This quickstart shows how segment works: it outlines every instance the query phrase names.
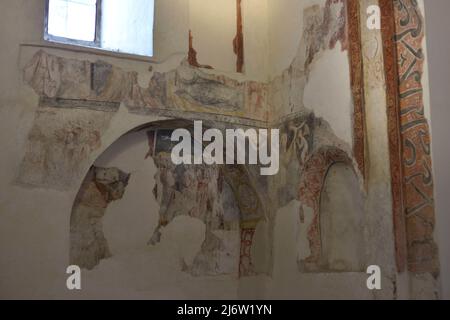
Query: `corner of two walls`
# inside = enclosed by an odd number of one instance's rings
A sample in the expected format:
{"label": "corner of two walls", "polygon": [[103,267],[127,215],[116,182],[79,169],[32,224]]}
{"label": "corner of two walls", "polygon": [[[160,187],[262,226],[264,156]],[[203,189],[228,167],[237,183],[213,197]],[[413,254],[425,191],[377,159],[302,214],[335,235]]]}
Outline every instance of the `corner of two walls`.
{"label": "corner of two walls", "polygon": [[[124,223],[140,229],[130,243],[139,243],[146,236],[157,243],[162,226],[166,231],[160,246],[154,246],[149,256],[141,252],[132,270],[144,262],[156,269],[174,271],[163,276],[174,286],[167,288],[155,274],[147,279],[155,285],[153,295],[203,298],[202,291],[220,284],[219,289],[208,291],[216,297],[337,297],[374,298],[365,286],[364,263],[379,264],[388,271],[386,286],[379,297],[395,297],[395,267],[392,231],[390,183],[388,162],[387,129],[380,125],[379,114],[386,114],[377,82],[373,91],[366,92],[367,135],[369,154],[354,156],[355,138],[360,132],[354,122],[355,95],[349,55],[345,1],[243,1],[244,74],[233,72],[237,58],[229,42],[230,55],[218,60],[208,60],[208,46],[202,43],[201,23],[192,20],[192,14],[201,14],[185,0],[156,1],[155,59],[161,63],[130,62],[115,58],[22,46],[19,61],[25,77],[20,99],[26,106],[30,129],[26,140],[15,183],[10,191],[17,200],[27,192],[23,202],[5,207],[12,212],[19,210],[22,215],[32,212],[33,198],[54,199],[53,203],[39,203],[34,210],[39,229],[44,229],[44,222],[52,220],[51,212],[61,213],[50,234],[42,237],[41,246],[58,243],[53,256],[49,251],[45,279],[63,282],[64,274],[56,280],[52,274],[68,264],[69,235],[63,232],[69,225],[69,213],[78,192],[78,201],[86,210],[76,218],[92,227],[79,246],[94,258],[85,260],[87,269],[93,267],[110,254],[102,232],[109,233],[114,246],[127,239],[117,224]],[[178,173],[165,163],[165,149],[151,150],[155,145],[150,133],[169,128],[166,121],[171,119],[202,120],[210,126],[256,128],[281,128],[280,172],[276,177],[258,179],[250,168],[185,169]],[[362,200],[366,209],[355,217],[345,216],[353,226],[365,225],[363,234],[357,233],[349,240],[362,239],[366,247],[341,251],[342,257],[323,259],[323,253],[331,249],[323,244],[333,237],[321,239],[321,207],[329,208],[338,200],[333,193],[339,183],[347,183],[350,190],[359,190],[361,197],[346,198],[339,208],[359,211]],[[92,275],[102,279],[101,273],[130,272],[116,260],[104,261]],[[218,64],[218,70],[200,69],[189,64],[189,29],[199,64]],[[380,57],[378,34],[373,41],[363,45],[365,59]],[[376,74],[365,68],[366,90],[371,88],[370,76],[380,77],[380,61],[367,62],[366,68],[375,67]],[[83,197],[83,189],[77,190],[88,172],[84,185],[96,191],[94,197]],[[131,207],[139,213],[135,221],[121,220]],[[180,203],[195,203],[198,197],[204,198],[202,204],[187,211]],[[236,210],[248,212],[249,219],[236,220],[231,213]],[[214,217],[221,210],[230,215],[226,224]],[[178,197],[171,209],[165,202],[170,195]],[[134,278],[131,282],[143,291],[150,289]],[[236,277],[244,271],[257,277]],[[38,286],[46,287],[39,279],[30,279]],[[183,240],[192,239],[192,245],[179,245]],[[46,212],[45,220],[39,221],[39,212]],[[349,280],[361,283],[356,290]],[[202,276],[210,274],[216,277],[211,281]],[[202,284],[195,289],[190,285],[196,281]],[[18,225],[10,224],[10,230],[17,230]],[[56,285],[49,290],[57,296]],[[373,53],[374,40],[379,48]],[[102,230],[101,221],[109,225]],[[328,199],[321,198],[324,189]],[[153,214],[146,217],[146,208]],[[141,131],[128,133],[138,127]]]}
{"label": "corner of two walls", "polygon": [[[252,177],[251,170],[241,168],[249,178],[241,181],[242,173],[232,171],[225,174],[231,194],[242,210],[250,209],[260,218],[241,222],[241,230],[237,238],[241,251],[238,255],[240,271],[250,275],[255,271],[275,275],[267,284],[272,287],[267,294],[275,297],[280,295],[279,287],[285,284],[277,275],[290,275],[283,268],[288,268],[297,274],[301,263],[299,256],[307,260],[310,250],[312,270],[318,267],[316,242],[320,240],[316,234],[320,195],[316,192],[310,200],[310,208],[303,208],[298,200],[302,196],[299,188],[302,169],[314,153],[327,160],[319,179],[324,180],[327,169],[335,162],[343,162],[357,175],[356,163],[352,160],[349,137],[350,127],[346,129],[347,139],[334,135],[332,126],[340,122],[330,117],[328,122],[314,116],[315,101],[312,106],[304,106],[303,93],[310,77],[323,77],[326,70],[314,71],[320,67],[319,58],[327,54],[325,48],[334,50],[337,65],[349,66],[343,50],[345,43],[345,21],[342,4],[332,5],[324,0],[323,5],[316,5],[305,9],[304,17],[307,31],[295,42],[299,44],[291,62],[282,73],[269,82],[246,80],[247,74],[225,76],[214,70],[200,70],[183,61],[176,67],[178,58],[174,56],[164,63],[153,65],[148,74],[142,71],[143,63],[127,63],[115,58],[98,59],[93,55],[83,55],[52,49],[38,50],[32,46],[22,47],[21,58],[26,86],[22,92],[29,97],[28,102],[38,104],[16,183],[21,186],[52,190],[70,194],[69,198],[74,199],[77,187],[87,172],[91,172],[85,180],[87,189],[79,190],[72,217],[72,261],[81,261],[89,270],[111,254],[101,228],[103,216],[110,206],[127,196],[125,189],[131,187],[134,177],[132,172],[123,172],[115,168],[89,168],[110,144],[121,135],[144,124],[166,119],[202,120],[221,126],[278,127],[282,130],[281,174],[262,183]],[[201,250],[190,262],[201,266],[202,274],[211,270],[217,275],[232,269],[223,269],[231,258],[220,255],[228,253],[230,242],[219,239],[206,229]],[[291,256],[279,252],[276,244],[287,239],[284,226],[277,222],[278,208],[292,206],[288,216],[298,217],[304,226],[300,243],[293,239]],[[328,288],[331,280],[323,279],[324,291],[319,284],[313,293],[292,287],[292,294],[301,296],[338,294]],[[251,287],[265,286],[266,279],[248,278],[241,281],[240,294],[253,294]],[[339,107],[343,107],[350,123],[350,97],[341,99],[340,90],[333,90],[343,104],[337,102],[333,95],[327,96]],[[160,30],[156,28],[155,41],[166,41],[173,52],[179,44],[169,42],[170,28]],[[246,51],[246,61],[252,60],[250,54],[269,44],[261,34],[253,49]],[[218,201],[218,197],[207,201],[204,208],[196,208],[201,221],[205,210]],[[170,4],[157,2],[157,15],[170,12]],[[216,186],[206,184],[207,188],[196,192],[207,197]],[[158,225],[166,227],[169,223],[160,212]],[[181,265],[173,261],[173,265],[187,270],[191,267],[184,261]],[[175,190],[161,186],[155,195]],[[183,189],[179,189],[180,200],[190,198]],[[176,29],[187,31],[184,18]],[[162,170],[154,181],[164,184]],[[312,288],[315,277],[307,276],[301,281],[309,281]],[[215,260],[219,265],[211,269],[205,264]],[[311,95],[321,95],[320,89],[312,87]],[[268,68],[267,55],[263,54],[261,63]],[[249,78],[266,78],[267,71]],[[99,191],[91,195],[84,193],[90,188]],[[77,226],[92,226],[77,233]],[[159,252],[154,258],[167,256],[167,252]],[[351,94],[348,78],[341,83],[348,83],[347,94]],[[300,12],[292,11],[292,22]],[[120,176],[132,173],[125,182]],[[324,108],[328,101],[324,99],[319,104]],[[192,172],[197,177],[207,173]],[[154,235],[160,237],[158,227]],[[245,289],[245,283],[254,284]],[[212,222],[205,219],[207,227]],[[198,187],[203,183],[195,180]],[[37,192],[31,191],[30,198]]]}

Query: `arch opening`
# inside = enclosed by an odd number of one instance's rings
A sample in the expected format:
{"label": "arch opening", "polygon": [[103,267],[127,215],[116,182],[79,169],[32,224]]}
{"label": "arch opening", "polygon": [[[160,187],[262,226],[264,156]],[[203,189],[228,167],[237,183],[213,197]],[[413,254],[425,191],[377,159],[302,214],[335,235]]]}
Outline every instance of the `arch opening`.
{"label": "arch opening", "polygon": [[325,178],[320,200],[320,228],[321,250],[321,265],[324,270],[339,272],[358,272],[364,270],[364,253],[363,218],[364,202],[360,190],[359,183],[352,167],[342,162],[338,162],[330,166]]}
{"label": "arch opening", "polygon": [[[196,238],[197,247],[186,249],[181,244],[175,251],[180,253],[177,268],[195,276],[222,275],[252,275],[254,271],[250,253],[254,232],[258,223],[264,215],[260,195],[247,167],[243,165],[175,165],[171,160],[171,150],[174,145],[170,140],[171,134],[175,128],[192,128],[192,122],[181,120],[170,120],[157,122],[137,128],[123,136],[109,147],[95,162],[84,180],[73,206],[71,219],[70,262],[88,270],[94,269],[104,260],[110,258],[117,252],[122,253],[139,248],[143,250],[146,244],[148,250],[160,246],[161,241],[167,241],[167,230],[174,228],[171,224],[189,220],[195,225],[191,231],[184,230],[176,242],[182,242],[183,238]],[[127,226],[133,231],[133,235],[126,232]],[[190,251],[190,256],[182,252]]]}

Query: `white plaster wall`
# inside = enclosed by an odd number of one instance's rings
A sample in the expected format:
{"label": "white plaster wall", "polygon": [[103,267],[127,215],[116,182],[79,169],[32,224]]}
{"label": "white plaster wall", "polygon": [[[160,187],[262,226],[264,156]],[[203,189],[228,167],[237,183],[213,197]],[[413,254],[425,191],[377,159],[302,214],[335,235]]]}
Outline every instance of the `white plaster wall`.
{"label": "white plaster wall", "polygon": [[[68,291],[65,286],[67,276],[65,272],[69,259],[69,223],[71,208],[81,182],[70,186],[65,193],[49,189],[27,188],[14,183],[25,148],[28,133],[32,126],[39,99],[31,89],[22,84],[22,71],[24,66],[41,47],[44,9],[44,0],[0,1],[0,36],[3,48],[0,53],[0,143],[2,150],[0,157],[0,255],[0,298],[79,298],[84,296]],[[188,46],[189,13],[187,0],[156,0],[155,63],[141,62],[115,57],[57,49],[45,48],[47,52],[63,57],[94,61],[102,59],[128,71],[138,71],[140,85],[146,85],[151,76],[150,65],[156,73],[174,69],[186,55]],[[149,122],[161,119],[157,117],[131,115],[123,105],[112,119],[110,127],[102,138],[102,147],[89,156],[91,165],[104,150],[128,130]],[[117,277],[117,283],[112,283],[108,275],[119,274],[128,267],[113,261],[110,265],[86,278],[87,294],[91,297],[114,297],[112,287],[119,288],[127,278]],[[163,296],[200,298],[202,293],[219,298],[235,291],[236,282],[224,281],[219,276],[218,280],[230,289],[215,290],[211,283],[198,281],[195,287],[185,284],[183,290],[175,294],[160,287],[158,292]],[[144,227],[132,237],[124,239],[126,233],[113,237],[114,249],[120,254],[133,243],[140,242],[146,232]],[[126,226],[134,226],[141,221],[149,221],[151,227],[155,217],[138,211],[132,220],[120,221]],[[167,234],[168,239],[175,239],[186,223],[194,228],[201,229],[198,224],[187,221],[179,221]],[[106,224],[109,234],[115,234],[116,226],[110,224],[115,218],[120,219],[119,209],[113,207],[110,222]],[[133,261],[135,267],[144,265],[148,258],[138,259]],[[89,277],[98,278],[97,287],[89,287]],[[129,297],[143,297],[140,293],[128,292],[125,285],[123,295],[130,293]],[[132,186],[139,188],[142,181],[133,181]],[[88,172],[87,165],[82,171]],[[145,203],[137,203],[135,208]],[[152,190],[148,190],[150,199]],[[181,279],[182,287],[185,280]],[[133,281],[137,281],[138,274]]]}
{"label": "white plaster wall", "polygon": [[303,24],[303,8],[306,8],[303,0],[268,0],[268,9],[269,40],[270,48],[269,52],[270,70],[271,78],[280,74],[291,64],[296,54],[302,34]]}
{"label": "white plaster wall", "polygon": [[450,226],[450,217],[449,213],[450,203],[450,199],[448,196],[448,190],[450,190],[450,172],[449,168],[450,158],[449,142],[450,132],[448,121],[450,119],[449,96],[450,88],[449,84],[450,72],[450,43],[447,32],[450,30],[450,21],[448,18],[448,12],[450,12],[450,2],[446,0],[425,1],[425,8],[427,28],[427,38],[429,74],[432,132],[433,161],[435,177],[435,194],[437,225],[437,238],[439,246],[441,263],[442,295],[443,299],[450,299],[450,242],[448,230]]}
{"label": "white plaster wall", "polygon": [[269,53],[270,69],[270,73],[271,77],[281,74],[292,62],[298,50],[300,40],[303,33],[303,10],[308,7],[315,5],[323,6],[327,0],[268,0],[268,13],[269,37],[270,49]]}
{"label": "white plaster wall", "polygon": [[155,184],[154,176],[156,173],[156,168],[151,158],[145,159],[148,149],[148,139],[144,131],[141,132],[128,134],[121,138],[112,145],[95,161],[94,165],[98,167],[107,168],[117,168],[127,173],[131,174],[130,180],[122,200],[110,203],[106,212],[104,222],[105,235],[109,243],[112,254],[122,253],[141,245],[145,245],[149,239],[158,222],[158,213],[159,207],[153,196],[152,191]]}
{"label": "white plaster wall", "polygon": [[365,246],[364,239],[364,230],[366,227],[363,222],[365,217],[364,206],[364,201],[357,177],[354,173],[352,168],[344,164],[334,164],[328,171],[321,196],[320,227],[323,255],[327,268],[334,271],[364,271],[367,266],[365,261],[364,250]]}
{"label": "white plaster wall", "polygon": [[[277,216],[274,233],[274,268],[272,278],[266,278],[267,298],[274,299],[374,299],[373,294],[367,289],[366,284],[367,277],[365,273],[355,272],[350,272],[300,273],[298,268],[299,250],[301,255],[306,256],[305,248],[309,248],[306,237],[309,218],[306,219],[304,224],[300,224],[299,213],[298,215],[300,202],[292,201],[291,203],[278,211]],[[312,213],[304,213],[307,217],[312,216]],[[391,290],[386,285],[386,291]]]}
{"label": "white plaster wall", "polygon": [[[296,93],[302,98],[301,105],[294,105],[294,112],[304,109],[313,110],[317,117],[321,117],[329,123],[334,133],[351,147],[353,143],[352,126],[353,104],[351,95],[348,51],[342,51],[340,41],[334,49],[326,51],[316,57],[311,67],[311,71],[303,93]],[[278,76],[289,67],[298,52],[303,34],[303,9],[315,5],[325,6],[326,0],[278,0],[269,2],[269,40],[270,48],[269,52],[270,74],[271,78]]]}
{"label": "white plaster wall", "polygon": [[[193,46],[197,53],[197,60],[202,65],[208,65],[219,71],[231,75],[236,72],[236,65],[237,57],[233,50],[233,43],[237,30],[237,12],[236,1],[224,0],[189,0],[190,28],[193,38]],[[246,78],[266,82],[269,76],[269,64],[268,59],[269,55],[268,26],[268,0],[245,0],[241,2],[243,25],[244,47],[244,74]]]}
{"label": "white plaster wall", "polygon": [[146,245],[159,222],[159,207],[153,195],[155,181],[154,177],[157,170],[151,158],[145,159],[148,149],[148,139],[145,130],[138,132],[128,134],[117,141],[100,156],[95,163],[96,166],[108,168],[114,167],[132,174],[123,198],[109,205],[103,220],[103,230],[113,256],[104,260],[93,271],[85,272],[86,287],[82,294],[87,297],[99,295],[110,297],[128,298],[133,297],[149,299],[237,299],[237,289],[238,281],[235,276],[203,277],[194,277],[182,271],[182,260],[191,265],[196,255],[200,252],[205,236],[205,225],[201,220],[183,216],[177,217],[166,227],[162,229],[161,242],[155,245]]}
{"label": "white plaster wall", "polygon": [[186,55],[188,50],[189,11],[189,0],[155,0],[154,34],[154,57],[156,61],[165,62],[173,55]]}
{"label": "white plaster wall", "polygon": [[321,117],[327,121],[336,135],[351,146],[353,145],[353,136],[352,132],[353,124],[353,107],[350,83],[350,67],[349,63],[348,52],[341,50],[341,45],[339,42],[336,47],[332,50],[325,51],[316,63],[314,63],[305,89],[303,101],[305,107],[314,111],[317,117]]}
{"label": "white plaster wall", "polygon": [[236,56],[233,51],[233,40],[236,35],[237,24],[236,5],[236,1],[220,0],[211,0],[207,1],[199,0],[190,0],[190,27],[193,37],[193,46],[197,53],[197,59],[201,65],[208,65],[219,70],[232,72],[236,70]]}
{"label": "white plaster wall", "polygon": [[242,3],[243,23],[244,43],[245,50],[244,53],[244,69],[245,75],[249,78],[260,81],[265,82],[269,81],[270,73],[269,52],[270,48],[269,37],[269,26],[268,21],[269,9],[268,2],[271,0],[244,0]]}

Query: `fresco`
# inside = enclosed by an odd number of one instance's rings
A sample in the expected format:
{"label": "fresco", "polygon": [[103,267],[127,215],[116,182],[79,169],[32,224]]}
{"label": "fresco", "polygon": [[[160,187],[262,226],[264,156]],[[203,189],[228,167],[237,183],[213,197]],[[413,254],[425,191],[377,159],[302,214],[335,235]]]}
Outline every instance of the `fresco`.
{"label": "fresco", "polygon": [[[238,76],[225,75],[198,62],[193,42],[195,34],[189,33],[190,49],[186,58],[169,71],[151,72],[147,85],[140,84],[137,72],[130,72],[104,61],[87,61],[60,57],[40,49],[24,68],[24,84],[38,96],[39,103],[16,180],[19,185],[65,191],[79,189],[72,210],[70,228],[70,262],[91,270],[112,256],[102,226],[106,210],[112,202],[123,201],[131,174],[118,169],[92,166],[93,155],[108,147],[102,140],[113,127],[118,116],[129,114],[149,122],[138,128],[131,126],[119,134],[127,134],[127,130],[145,130],[148,149],[137,157],[153,163],[156,171],[152,188],[139,191],[157,203],[157,225],[148,235],[148,248],[159,248],[165,231],[180,217],[190,217],[205,226],[203,243],[191,261],[183,260],[179,266],[179,272],[196,278],[229,276],[238,279],[262,276],[271,277],[279,262],[274,260],[276,240],[284,236],[276,227],[284,210],[294,207],[296,240],[292,245],[295,256],[289,261],[295,270],[295,277],[338,272],[347,274],[364,271],[344,263],[333,269],[325,261],[327,236],[322,225],[321,206],[330,168],[342,163],[353,180],[348,188],[365,206],[361,216],[360,230],[350,229],[350,237],[363,244],[350,260],[362,262],[371,249],[364,241],[378,231],[391,233],[378,215],[372,220],[366,217],[372,212],[366,196],[373,190],[375,177],[369,175],[372,164],[369,160],[385,156],[368,152],[365,91],[374,89],[364,83],[363,67],[381,79],[384,75],[372,65],[363,66],[361,47],[362,36],[359,19],[348,19],[360,14],[359,0],[327,0],[318,5],[306,6],[302,13],[303,28],[297,51],[287,69],[264,82],[246,79],[243,48],[242,17],[238,18],[238,32],[235,43]],[[385,54],[399,54],[386,62],[393,207],[399,272],[403,257],[412,272],[438,274],[437,248],[433,240],[434,222],[433,186],[429,129],[424,113],[421,77],[423,73],[423,20],[415,1],[394,1],[395,22],[391,20],[396,36],[391,46],[384,46]],[[200,120],[222,131],[228,128],[280,129],[280,172],[271,178],[259,175],[259,167],[248,165],[174,165],[170,156],[174,144],[170,138],[174,129],[182,127],[191,128],[193,120]],[[319,106],[305,103],[305,92],[317,70],[327,59],[342,62],[350,83],[339,83],[351,98],[350,105],[327,105],[328,110],[344,110],[335,118],[318,114]],[[390,294],[396,295],[396,271],[390,269],[388,277]],[[336,128],[344,130],[351,139],[341,136]],[[325,92],[314,92],[318,97]],[[343,129],[343,123],[352,124]],[[340,89],[328,88],[338,93]]]}
{"label": "fresco", "polygon": [[[382,8],[386,27],[384,31],[385,51],[385,70],[388,81],[388,103],[390,110],[388,122],[390,127],[390,143],[394,207],[394,216],[396,220],[397,254],[399,269],[404,271],[406,263],[409,271],[419,274],[426,273],[439,274],[439,268],[438,249],[433,236],[435,225],[434,202],[434,184],[432,171],[431,148],[431,138],[429,125],[425,115],[423,81],[425,58],[424,47],[425,26],[423,15],[417,1],[409,0],[401,0],[391,2],[383,1]],[[396,14],[393,16],[386,13],[392,10]],[[394,39],[390,34],[395,34]]]}

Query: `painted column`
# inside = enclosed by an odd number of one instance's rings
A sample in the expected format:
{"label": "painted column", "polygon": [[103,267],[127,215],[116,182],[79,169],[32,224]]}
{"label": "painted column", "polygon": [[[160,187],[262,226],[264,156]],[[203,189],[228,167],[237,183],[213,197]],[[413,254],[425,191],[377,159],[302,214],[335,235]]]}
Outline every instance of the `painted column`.
{"label": "painted column", "polygon": [[378,298],[395,298],[398,293],[398,285],[396,275],[395,250],[393,230],[391,184],[387,119],[386,108],[386,98],[381,29],[375,28],[369,28],[367,22],[375,12],[368,10],[372,6],[378,6],[378,0],[362,0],[360,4],[361,28],[361,40],[363,61],[365,113],[365,117],[367,129],[366,135],[367,141],[367,183],[366,219],[367,231],[366,237],[367,249],[367,263],[377,265],[381,267],[383,278],[383,290],[374,294]]}

